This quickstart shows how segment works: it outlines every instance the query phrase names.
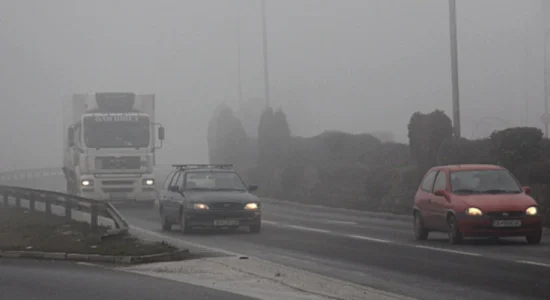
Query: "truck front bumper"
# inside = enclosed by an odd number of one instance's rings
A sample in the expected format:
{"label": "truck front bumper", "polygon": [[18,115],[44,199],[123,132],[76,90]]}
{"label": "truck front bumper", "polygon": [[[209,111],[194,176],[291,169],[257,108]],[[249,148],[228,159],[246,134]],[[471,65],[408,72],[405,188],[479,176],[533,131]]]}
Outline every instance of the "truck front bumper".
{"label": "truck front bumper", "polygon": [[[123,176],[109,176],[105,175],[99,176],[82,176],[80,183],[80,196],[97,200],[117,202],[135,201],[140,202],[153,202],[156,196],[154,178],[149,174],[143,174],[145,175]],[[89,185],[83,185],[84,181],[88,181]]]}

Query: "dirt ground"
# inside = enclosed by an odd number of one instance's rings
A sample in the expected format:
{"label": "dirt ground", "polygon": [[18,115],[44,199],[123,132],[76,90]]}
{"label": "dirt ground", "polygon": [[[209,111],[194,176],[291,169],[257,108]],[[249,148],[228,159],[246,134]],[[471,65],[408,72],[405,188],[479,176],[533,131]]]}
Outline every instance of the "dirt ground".
{"label": "dirt ground", "polygon": [[47,214],[43,212],[29,212],[18,208],[0,206],[0,251],[19,250],[57,252],[124,256],[129,255],[146,255],[171,252],[177,249],[165,243],[154,243],[142,241],[129,235],[123,236],[112,236],[102,240],[101,235],[107,228],[101,228],[96,232],[92,232],[89,223],[75,221],[67,222],[64,217]]}

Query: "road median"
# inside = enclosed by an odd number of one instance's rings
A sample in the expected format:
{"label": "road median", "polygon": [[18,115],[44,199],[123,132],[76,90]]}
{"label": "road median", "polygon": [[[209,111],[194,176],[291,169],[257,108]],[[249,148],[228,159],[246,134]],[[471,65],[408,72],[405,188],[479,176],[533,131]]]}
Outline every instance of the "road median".
{"label": "road median", "polygon": [[89,223],[73,220],[69,221],[63,217],[36,211],[31,212],[25,209],[6,206],[0,208],[0,258],[20,258],[77,261],[104,263],[131,264],[183,260],[189,258],[189,250],[181,249],[162,241],[158,242],[145,241],[129,234],[124,234],[112,236],[104,236],[110,228],[102,226],[93,230]]}

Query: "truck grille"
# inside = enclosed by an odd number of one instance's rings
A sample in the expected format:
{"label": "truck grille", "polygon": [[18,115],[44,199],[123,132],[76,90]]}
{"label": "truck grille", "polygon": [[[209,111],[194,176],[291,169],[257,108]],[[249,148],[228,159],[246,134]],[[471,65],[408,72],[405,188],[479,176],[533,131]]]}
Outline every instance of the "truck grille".
{"label": "truck grille", "polygon": [[128,180],[104,180],[103,179],[102,184],[106,186],[109,185],[133,185],[134,183],[134,181]]}
{"label": "truck grille", "polygon": [[103,192],[106,193],[129,193],[133,192],[134,189],[132,188],[103,188]]}
{"label": "truck grille", "polygon": [[126,156],[120,157],[108,156],[103,157],[96,157],[95,164],[97,169],[108,170],[115,170],[136,169],[140,169],[141,165],[140,157],[134,156]]}

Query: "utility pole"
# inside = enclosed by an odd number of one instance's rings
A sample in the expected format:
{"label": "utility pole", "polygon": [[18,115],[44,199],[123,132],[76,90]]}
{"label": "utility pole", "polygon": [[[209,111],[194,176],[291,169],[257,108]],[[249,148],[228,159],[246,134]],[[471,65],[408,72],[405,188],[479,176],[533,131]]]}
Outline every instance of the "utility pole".
{"label": "utility pole", "polygon": [[460,109],[459,100],[459,89],[458,66],[458,60],[457,37],[457,32],[456,9],[456,4],[455,0],[449,0],[449,15],[450,31],[451,65],[452,93],[453,124],[454,136],[459,139],[461,136]]}
{"label": "utility pole", "polygon": [[262,18],[262,27],[263,45],[263,49],[264,71],[264,81],[265,97],[265,101],[266,107],[270,107],[270,93],[269,80],[268,57],[268,50],[267,31],[266,8],[266,0],[261,0]]}
{"label": "utility pole", "polygon": [[549,134],[549,130],[548,109],[548,68],[547,53],[547,49],[548,33],[545,25],[544,40],[544,94],[544,113],[543,120],[545,128],[545,137],[548,138]]}
{"label": "utility pole", "polygon": [[236,7],[236,31],[237,53],[237,77],[238,83],[237,81],[238,95],[238,107],[240,108],[241,105],[243,105],[242,100],[242,79],[241,58],[241,44],[240,23],[240,7],[238,4]]}
{"label": "utility pole", "polygon": [[541,117],[541,121],[542,121],[545,127],[545,137],[548,138],[549,136],[549,127],[550,117],[548,113],[548,72],[547,49],[549,29],[548,24],[548,17],[550,12],[548,2],[545,0],[542,1],[543,25],[544,34],[543,39],[543,48],[544,54],[543,52],[544,68],[544,113]]}

